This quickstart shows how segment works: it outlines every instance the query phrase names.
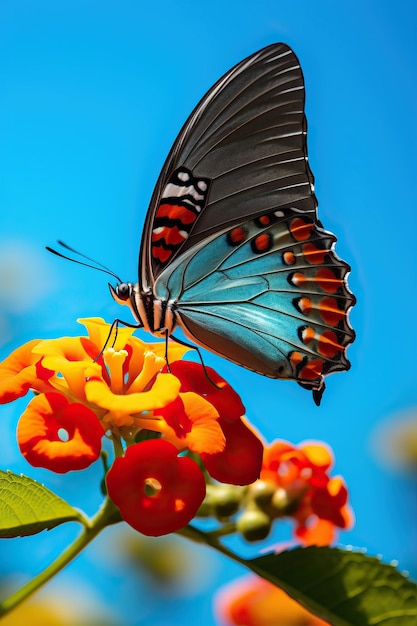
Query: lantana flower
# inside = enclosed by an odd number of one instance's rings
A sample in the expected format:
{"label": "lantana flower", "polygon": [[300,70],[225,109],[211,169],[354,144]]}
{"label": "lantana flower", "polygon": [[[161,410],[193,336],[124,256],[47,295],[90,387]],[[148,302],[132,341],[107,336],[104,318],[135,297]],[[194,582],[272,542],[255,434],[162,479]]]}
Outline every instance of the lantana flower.
{"label": "lantana flower", "polygon": [[334,462],[331,451],[325,444],[317,442],[304,442],[297,446],[284,441],[276,441],[265,449],[260,482],[273,487],[272,506],[268,509],[275,512],[276,517],[291,516],[296,522],[295,535],[304,545],[329,545],[334,541],[336,528],[347,529],[353,525],[353,514],[347,502],[349,493],[343,480],[340,476],[331,477],[330,473]]}
{"label": "lantana flower", "polygon": [[[104,434],[114,441],[117,457],[107,476],[108,493],[126,521],[146,534],[163,534],[180,528],[190,521],[205,497],[205,481],[203,471],[193,459],[181,455],[191,453],[199,455],[214,478],[229,479],[237,484],[248,484],[259,476],[262,460],[263,445],[241,418],[244,408],[238,395],[212,370],[206,370],[199,364],[180,361],[188,348],[172,342],[168,343],[169,370],[165,358],[166,343],[145,343],[133,335],[133,328],[118,328],[115,338],[108,339],[111,327],[99,318],[78,320],[86,326],[89,336],[33,341],[19,348],[0,364],[0,402],[8,402],[24,395],[31,389],[37,394],[30,402],[19,420],[17,435],[21,452],[31,464],[61,473],[85,468],[99,458]],[[235,468],[227,461],[241,456],[241,467],[236,461]],[[249,464],[244,460],[249,454],[251,459]]]}

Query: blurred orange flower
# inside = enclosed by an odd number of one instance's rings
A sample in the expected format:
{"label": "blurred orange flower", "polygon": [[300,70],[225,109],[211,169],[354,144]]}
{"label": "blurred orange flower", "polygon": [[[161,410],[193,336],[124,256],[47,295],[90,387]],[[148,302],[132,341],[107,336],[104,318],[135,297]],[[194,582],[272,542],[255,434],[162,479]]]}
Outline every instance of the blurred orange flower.
{"label": "blurred orange flower", "polygon": [[312,614],[290,597],[281,589],[263,579],[253,575],[249,575],[236,581],[221,589],[216,598],[215,604],[216,612],[222,626],[331,626],[326,622]]}
{"label": "blurred orange flower", "polygon": [[285,441],[277,441],[265,448],[260,480],[276,488],[272,498],[272,504],[276,517],[291,516],[296,522],[295,535],[306,545],[329,545],[335,540],[335,528],[349,529],[353,524],[354,518],[353,513],[347,502],[349,493],[341,476],[331,477],[330,472],[333,465],[333,458],[330,448],[320,442],[305,442],[296,446]]}

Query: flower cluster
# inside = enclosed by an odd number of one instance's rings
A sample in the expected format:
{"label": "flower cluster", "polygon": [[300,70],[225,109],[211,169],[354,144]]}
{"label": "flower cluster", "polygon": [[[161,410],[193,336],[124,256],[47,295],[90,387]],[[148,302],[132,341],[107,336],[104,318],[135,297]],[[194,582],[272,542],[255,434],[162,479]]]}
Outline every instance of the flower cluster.
{"label": "flower cluster", "polygon": [[348,529],[353,524],[353,514],[347,502],[349,493],[341,476],[331,476],[333,458],[330,450],[325,444],[318,442],[305,442],[297,446],[284,441],[276,441],[269,446],[265,446],[260,479],[244,488],[230,485],[211,485],[208,489],[204,507],[200,508],[200,514],[216,516],[220,521],[233,518],[235,522],[235,529],[248,541],[257,541],[265,539],[269,534],[275,520],[288,517],[295,521],[295,537],[302,545],[329,545],[336,539],[336,529]]}
{"label": "flower cluster", "polygon": [[[348,492],[342,477],[330,475],[334,462],[331,450],[325,444],[318,442],[304,442],[296,446],[284,441],[276,441],[265,450],[261,475],[258,483],[261,507],[275,517],[291,516],[296,522],[295,535],[304,545],[329,545],[335,540],[335,528],[347,529],[353,525],[353,514],[347,502]],[[266,500],[262,498],[263,487],[269,495]]]}
{"label": "flower cluster", "polygon": [[106,477],[108,493],[126,521],[137,530],[148,535],[162,535],[182,528],[194,517],[206,494],[205,476],[200,461],[214,479],[238,485],[249,484],[258,478],[262,461],[263,445],[242,418],[244,408],[237,393],[210,368],[180,360],[187,349],[170,341],[168,345],[169,369],[165,359],[165,343],[145,343],[132,335],[133,329],[119,327],[115,339],[109,342],[110,326],[98,318],[81,320],[88,330],[88,337],[68,337],[50,340],[34,340],[19,348],[0,364],[0,403],[9,402],[24,395],[31,389],[36,393],[19,420],[17,434],[20,450],[30,464],[61,473],[86,468],[100,457],[104,437],[113,440],[116,458]]}
{"label": "flower cluster", "polygon": [[[122,518],[143,534],[157,536],[179,530],[195,516],[215,516],[220,522],[235,520],[234,529],[249,541],[264,539],[269,533],[274,520],[288,516],[295,520],[295,536],[303,544],[328,545],[334,541],[336,528],[348,528],[354,518],[347,503],[348,493],[342,477],[331,477],[333,462],[331,451],[322,443],[306,442],[297,446],[280,440],[265,448],[243,417],[245,409],[237,393],[213,369],[182,360],[187,348],[173,342],[145,343],[133,335],[132,328],[120,328],[110,341],[111,327],[99,318],[81,320],[89,335],[48,340],[34,340],[20,347],[0,364],[0,404],[24,396],[31,388],[35,393],[18,421],[17,436],[20,450],[30,464],[60,473],[87,468],[100,457],[105,439],[112,440],[115,457],[106,477],[108,495],[120,511]],[[169,367],[164,356],[167,349]]]}

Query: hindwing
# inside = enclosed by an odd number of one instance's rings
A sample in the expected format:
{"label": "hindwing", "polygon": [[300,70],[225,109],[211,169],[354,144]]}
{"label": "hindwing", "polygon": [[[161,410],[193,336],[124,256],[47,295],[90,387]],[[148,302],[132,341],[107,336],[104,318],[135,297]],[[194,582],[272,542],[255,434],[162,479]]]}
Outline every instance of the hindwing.
{"label": "hindwing", "polygon": [[345,283],[350,267],[336,255],[333,249],[335,237],[324,230],[309,217],[293,209],[271,212],[246,222],[187,251],[170,267],[162,273],[156,283],[155,290],[158,298],[175,301],[175,312],[186,335],[199,344],[249,369],[270,377],[293,379],[308,388],[319,391],[323,389],[324,376],[333,372],[349,369],[350,364],[346,357],[346,349],[355,337],[348,319],[348,312],[355,300]]}

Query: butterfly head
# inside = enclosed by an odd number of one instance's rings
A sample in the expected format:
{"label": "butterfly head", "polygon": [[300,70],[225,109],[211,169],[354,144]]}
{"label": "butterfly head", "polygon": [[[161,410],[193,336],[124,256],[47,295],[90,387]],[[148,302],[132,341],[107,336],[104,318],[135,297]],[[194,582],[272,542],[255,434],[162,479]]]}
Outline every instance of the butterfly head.
{"label": "butterfly head", "polygon": [[135,290],[133,283],[127,282],[120,282],[114,288],[110,283],[108,284],[110,292],[114,300],[119,304],[124,305],[128,305],[134,311]]}
{"label": "butterfly head", "polygon": [[153,298],[147,294],[139,293],[139,285],[134,283],[120,281],[114,288],[110,283],[108,284],[110,292],[114,300],[119,304],[129,306],[133,316],[136,319],[138,328],[143,328],[148,332],[154,333],[154,327],[152,313]]}

